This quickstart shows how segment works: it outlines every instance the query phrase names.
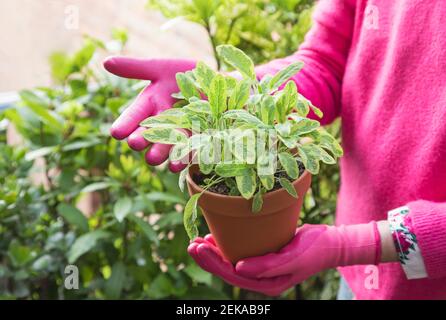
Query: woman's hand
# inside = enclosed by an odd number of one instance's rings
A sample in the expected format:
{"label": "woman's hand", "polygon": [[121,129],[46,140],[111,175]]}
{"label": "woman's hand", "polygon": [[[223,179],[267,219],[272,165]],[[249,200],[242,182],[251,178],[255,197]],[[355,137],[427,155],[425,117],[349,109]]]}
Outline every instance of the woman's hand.
{"label": "woman's hand", "polygon": [[[123,57],[110,57],[104,61],[104,66],[106,70],[118,76],[127,78],[145,80],[150,80],[151,84],[144,89],[132,105],[127,108],[113,124],[111,130],[111,135],[117,139],[123,139],[128,138],[128,143],[131,148],[138,151],[142,151],[148,147],[149,143],[143,138],[142,133],[145,129],[139,126],[139,123],[148,117],[155,115],[171,107],[176,100],[170,95],[179,91],[176,81],[176,73],[190,70],[195,67],[195,62],[189,60],[167,59],[139,59]],[[159,165],[168,159],[170,146],[161,144],[153,144],[146,153],[145,158],[147,163],[151,165]],[[184,168],[184,164],[178,162],[169,164],[170,171],[177,172]]]}
{"label": "woman's hand", "polygon": [[381,253],[381,248],[379,231],[375,222],[372,223],[338,227],[323,225],[305,225],[297,229],[295,237],[284,247],[280,251],[262,256],[243,259],[237,263],[235,267],[222,256],[211,235],[204,238],[198,238],[189,245],[188,252],[203,269],[218,276],[232,285],[259,292],[269,295],[277,295],[289,288],[303,281],[312,275],[324,270],[340,266],[364,264],[376,264],[380,261]]}

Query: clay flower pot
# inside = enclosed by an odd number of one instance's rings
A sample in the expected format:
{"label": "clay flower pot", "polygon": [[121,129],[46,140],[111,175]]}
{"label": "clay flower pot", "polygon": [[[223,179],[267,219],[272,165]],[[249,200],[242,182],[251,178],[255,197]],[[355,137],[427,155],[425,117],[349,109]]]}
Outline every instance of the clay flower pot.
{"label": "clay flower pot", "polygon": [[[283,188],[263,195],[263,206],[260,212],[256,213],[251,212],[252,200],[247,200],[240,196],[229,196],[205,191],[199,199],[198,204],[202,209],[205,218],[211,232],[219,248],[225,257],[233,263],[243,258],[261,255],[278,250],[288,243],[294,236],[304,197],[311,184],[311,174],[306,171],[293,183],[299,197],[297,199],[288,194]],[[186,179],[189,193],[191,195],[204,191],[192,179],[193,174],[199,171],[197,166],[192,166]]]}

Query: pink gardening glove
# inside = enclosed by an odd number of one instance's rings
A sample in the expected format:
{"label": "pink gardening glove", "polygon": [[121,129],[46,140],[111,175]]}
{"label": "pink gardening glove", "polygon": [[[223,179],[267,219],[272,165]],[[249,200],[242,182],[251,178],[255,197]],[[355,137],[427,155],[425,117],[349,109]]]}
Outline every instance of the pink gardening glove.
{"label": "pink gardening glove", "polygon": [[291,242],[276,253],[272,253],[262,256],[247,258],[238,262],[235,267],[229,262],[223,258],[211,235],[206,236],[205,239],[197,238],[189,245],[188,252],[203,269],[218,276],[232,285],[270,295],[278,295],[287,289],[305,280],[309,277],[324,270],[341,266],[367,264],[377,264],[380,260],[380,238],[376,222],[371,223],[337,227],[324,225],[304,225],[298,229],[294,238]]}
{"label": "pink gardening glove", "polygon": [[[115,138],[120,140],[128,137],[128,143],[131,148],[138,151],[142,151],[149,146],[149,142],[143,138],[142,133],[145,129],[138,124],[148,117],[155,115],[171,107],[176,100],[170,96],[179,91],[175,76],[177,72],[184,72],[195,68],[195,62],[190,60],[166,59],[139,59],[124,57],[109,57],[104,62],[104,66],[106,70],[118,76],[127,78],[143,80],[151,80],[151,84],[144,89],[132,105],[127,108],[113,124],[111,130],[111,135]],[[151,165],[158,165],[167,160],[169,155],[170,145],[157,144],[153,144],[146,153],[145,158],[147,163]],[[171,171],[176,172],[180,171],[186,166],[179,162],[168,164]]]}

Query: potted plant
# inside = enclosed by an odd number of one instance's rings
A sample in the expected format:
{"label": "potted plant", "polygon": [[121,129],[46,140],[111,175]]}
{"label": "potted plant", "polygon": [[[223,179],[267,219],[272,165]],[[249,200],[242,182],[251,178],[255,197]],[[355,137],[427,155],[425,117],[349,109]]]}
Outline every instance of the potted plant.
{"label": "potted plant", "polygon": [[180,92],[173,95],[181,101],[174,107],[144,121],[140,125],[150,128],[143,135],[149,141],[174,145],[169,156],[172,161],[185,161],[188,165],[180,174],[180,188],[184,188],[185,181],[191,196],[184,209],[184,225],[191,240],[198,235],[197,222],[198,211],[200,207],[218,246],[229,261],[235,262],[242,258],[278,250],[293,237],[304,197],[311,183],[311,175],[319,172],[319,161],[333,165],[342,154],[342,148],[334,138],[321,127],[319,121],[308,118],[311,109],[318,117],[322,117],[322,112],[303,96],[299,94],[295,83],[288,80],[304,66],[300,61],[289,65],[274,75],[266,75],[260,82],[256,79],[253,61],[240,50],[230,45],[223,45],[216,48],[219,57],[239,72],[239,78],[217,73],[200,61],[194,70],[177,74],[177,81]]}

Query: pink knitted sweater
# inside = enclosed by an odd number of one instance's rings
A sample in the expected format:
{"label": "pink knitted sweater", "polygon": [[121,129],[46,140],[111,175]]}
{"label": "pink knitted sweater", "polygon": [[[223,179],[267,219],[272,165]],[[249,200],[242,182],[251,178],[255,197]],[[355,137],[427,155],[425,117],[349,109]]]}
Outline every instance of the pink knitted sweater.
{"label": "pink knitted sweater", "polygon": [[405,205],[409,207],[413,226],[429,278],[408,281],[400,263],[379,264],[378,285],[370,287],[365,284],[370,273],[364,266],[345,267],[340,269],[357,299],[446,299],[446,0],[320,0],[314,16],[314,25],[299,50],[292,56],[271,62],[256,69],[260,77],[268,73],[273,73],[289,62],[299,59],[305,62],[304,70],[294,78],[301,93],[324,111],[323,123],[328,124],[340,115],[342,122],[342,136],[345,155],[341,161],[341,185],[337,209],[337,224],[353,224],[386,219],[388,210]]}

